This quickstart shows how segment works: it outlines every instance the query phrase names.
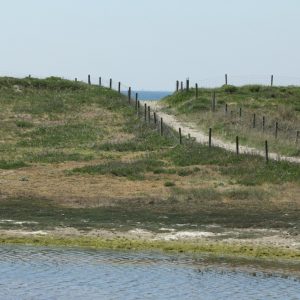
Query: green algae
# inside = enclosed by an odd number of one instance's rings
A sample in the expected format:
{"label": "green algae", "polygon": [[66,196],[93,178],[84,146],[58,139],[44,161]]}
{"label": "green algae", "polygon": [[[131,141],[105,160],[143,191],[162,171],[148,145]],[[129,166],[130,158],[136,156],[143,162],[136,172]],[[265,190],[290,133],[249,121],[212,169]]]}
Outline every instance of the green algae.
{"label": "green algae", "polygon": [[153,251],[159,251],[173,253],[198,254],[209,255],[220,257],[225,257],[239,259],[257,259],[279,261],[284,260],[298,262],[300,263],[300,251],[293,249],[268,246],[245,245],[221,242],[205,242],[183,241],[168,241],[154,240],[132,239],[124,238],[120,237],[109,239],[98,237],[91,237],[81,236],[77,237],[55,236],[16,236],[2,235],[0,238],[0,244],[6,244],[44,246],[75,247],[112,250]]}

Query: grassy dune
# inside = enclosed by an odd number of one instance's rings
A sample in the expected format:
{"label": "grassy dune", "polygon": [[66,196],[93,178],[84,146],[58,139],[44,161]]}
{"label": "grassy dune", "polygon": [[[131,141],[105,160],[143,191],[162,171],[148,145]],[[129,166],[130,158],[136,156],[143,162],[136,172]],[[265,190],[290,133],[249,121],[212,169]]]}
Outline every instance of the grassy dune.
{"label": "grassy dune", "polygon": [[[263,149],[264,141],[269,140],[270,151],[292,156],[300,156],[300,136],[297,145],[296,142],[297,131],[300,131],[300,87],[271,87],[254,85],[240,87],[230,86],[224,86],[220,88],[212,89],[199,88],[197,99],[195,89],[176,93],[166,98],[164,102],[167,109],[178,115],[181,119],[194,122],[201,129],[207,132],[208,128],[212,128],[214,136],[218,136],[233,143],[237,134],[242,144],[246,145],[255,146],[256,148]],[[214,92],[216,101],[214,112],[212,101]],[[278,134],[275,139],[275,132],[276,122],[278,122]],[[252,122],[255,117],[255,124]]]}
{"label": "grassy dune", "polygon": [[[227,228],[273,228],[286,230],[292,234],[298,234],[300,227],[300,167],[284,162],[270,162],[267,166],[262,158],[243,155],[237,156],[220,149],[211,149],[186,140],[179,146],[177,138],[161,137],[153,125],[146,124],[137,117],[133,107],[128,106],[126,98],[114,91],[101,87],[72,82],[53,77],[41,80],[32,78],[19,79],[0,77],[0,229],[27,229],[34,230],[70,227],[85,230],[102,228],[124,230],[142,228],[157,231],[164,227],[173,228],[195,229],[214,224]],[[186,115],[207,111],[208,99],[211,91],[203,91],[199,99],[207,99],[197,106],[192,94],[176,94],[165,101]],[[296,97],[292,94],[291,107],[297,121],[299,106]],[[235,92],[226,95],[238,101],[243,101],[240,95]],[[189,100],[194,109],[188,106]]]}

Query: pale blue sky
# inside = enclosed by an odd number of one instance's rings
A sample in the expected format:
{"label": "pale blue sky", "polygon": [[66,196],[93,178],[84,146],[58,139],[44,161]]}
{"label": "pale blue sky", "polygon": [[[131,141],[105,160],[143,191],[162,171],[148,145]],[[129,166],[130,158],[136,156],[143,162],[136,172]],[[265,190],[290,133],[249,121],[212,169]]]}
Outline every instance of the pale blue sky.
{"label": "pale blue sky", "polygon": [[0,0],[1,7],[0,14],[0,75],[24,76],[28,74],[39,76],[59,75],[64,77],[85,79],[89,72],[94,80],[99,76],[119,80],[138,89],[153,89],[168,90],[173,89],[175,80],[190,77],[192,82],[202,82],[221,84],[225,73],[231,74],[229,77],[233,84],[241,78],[251,81],[268,79],[269,74],[275,74],[275,83],[277,78],[290,79],[292,84],[298,77],[300,85],[300,0],[105,0]]}

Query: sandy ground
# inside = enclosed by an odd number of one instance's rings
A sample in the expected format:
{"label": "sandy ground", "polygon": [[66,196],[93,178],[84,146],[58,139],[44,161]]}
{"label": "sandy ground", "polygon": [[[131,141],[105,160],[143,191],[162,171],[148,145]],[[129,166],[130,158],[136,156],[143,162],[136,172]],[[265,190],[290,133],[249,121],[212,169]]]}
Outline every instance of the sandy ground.
{"label": "sandy ground", "polygon": [[[149,105],[153,111],[157,112],[158,116],[163,118],[163,122],[177,131],[180,127],[183,135],[187,136],[190,134],[198,142],[202,144],[208,144],[208,134],[205,133],[197,128],[196,129],[196,125],[190,122],[182,122],[174,115],[169,114],[163,111],[162,110],[162,106],[160,102],[156,101],[143,101],[143,103]],[[212,138],[212,145],[218,147],[225,149],[231,152],[236,152],[236,143],[230,143],[220,139]],[[239,146],[239,152],[243,154],[248,154],[257,155],[265,157],[265,152],[252,147],[244,146]],[[287,161],[300,164],[300,158],[284,156],[280,155],[276,153],[269,153],[269,159],[276,160],[280,160]]]}

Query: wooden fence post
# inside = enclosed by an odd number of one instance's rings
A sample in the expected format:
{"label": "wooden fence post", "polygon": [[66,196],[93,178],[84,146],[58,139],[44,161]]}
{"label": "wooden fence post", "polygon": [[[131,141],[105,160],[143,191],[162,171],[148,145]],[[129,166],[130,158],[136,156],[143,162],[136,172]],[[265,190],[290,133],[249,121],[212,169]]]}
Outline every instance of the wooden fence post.
{"label": "wooden fence post", "polygon": [[256,114],[255,113],[253,114],[252,127],[255,128],[256,126]]}
{"label": "wooden fence post", "polygon": [[183,82],[181,80],[181,91],[183,91]]}
{"label": "wooden fence post", "polygon": [[242,108],[239,108],[239,117],[242,118]]}
{"label": "wooden fence post", "polygon": [[271,87],[273,87],[274,76],[272,74],[271,77]]}
{"label": "wooden fence post", "polygon": [[236,136],[236,154],[239,155],[239,138],[240,137]]}
{"label": "wooden fence post", "polygon": [[118,92],[120,95],[121,91],[121,82],[118,82]]}
{"label": "wooden fence post", "polygon": [[215,112],[216,108],[216,94],[214,90],[212,100],[212,111]]}
{"label": "wooden fence post", "polygon": [[157,120],[156,113],[155,111],[153,115],[154,119],[154,124],[157,124]]}
{"label": "wooden fence post", "polygon": [[181,128],[179,128],[179,138],[180,146],[182,143],[182,135]]}
{"label": "wooden fence post", "polygon": [[209,148],[213,147],[212,146],[212,130],[213,129],[209,128]]}
{"label": "wooden fence post", "polygon": [[162,137],[163,135],[163,118],[161,118],[160,125],[160,133]]}
{"label": "wooden fence post", "polygon": [[110,79],[110,83],[109,86],[111,90],[112,88],[112,79]]}
{"label": "wooden fence post", "polygon": [[278,122],[276,122],[275,125],[275,139],[279,138],[278,137]]}
{"label": "wooden fence post", "polygon": [[225,107],[225,113],[227,116],[228,108],[228,104],[226,102]]}
{"label": "wooden fence post", "polygon": [[189,79],[187,79],[186,82],[186,91],[189,92]]}
{"label": "wooden fence post", "polygon": [[92,76],[88,75],[88,84],[91,85],[91,77]]}
{"label": "wooden fence post", "polygon": [[129,87],[128,92],[128,103],[132,102],[131,101],[131,87]]}
{"label": "wooden fence post", "polygon": [[196,83],[195,87],[196,99],[198,99],[198,84]]}
{"label": "wooden fence post", "polygon": [[144,120],[146,123],[147,119],[147,104],[144,104]]}
{"label": "wooden fence post", "polygon": [[99,77],[99,85],[101,88],[102,84],[102,79],[103,78]]}
{"label": "wooden fence post", "polygon": [[138,93],[136,93],[135,96],[135,107],[137,111],[138,109]]}
{"label": "wooden fence post", "polygon": [[269,161],[268,146],[268,142],[266,139],[265,144],[265,155],[266,163],[270,162]]}
{"label": "wooden fence post", "polygon": [[149,105],[148,107],[148,121],[150,124],[151,120],[151,109]]}
{"label": "wooden fence post", "polygon": [[225,85],[228,85],[228,74],[225,74]]}
{"label": "wooden fence post", "polygon": [[177,79],[176,84],[176,92],[180,91],[179,90],[179,81]]}
{"label": "wooden fence post", "polygon": [[265,116],[263,116],[262,123],[262,129],[264,133],[265,130]]}
{"label": "wooden fence post", "polygon": [[140,109],[140,101],[138,101],[137,114],[139,117]]}

